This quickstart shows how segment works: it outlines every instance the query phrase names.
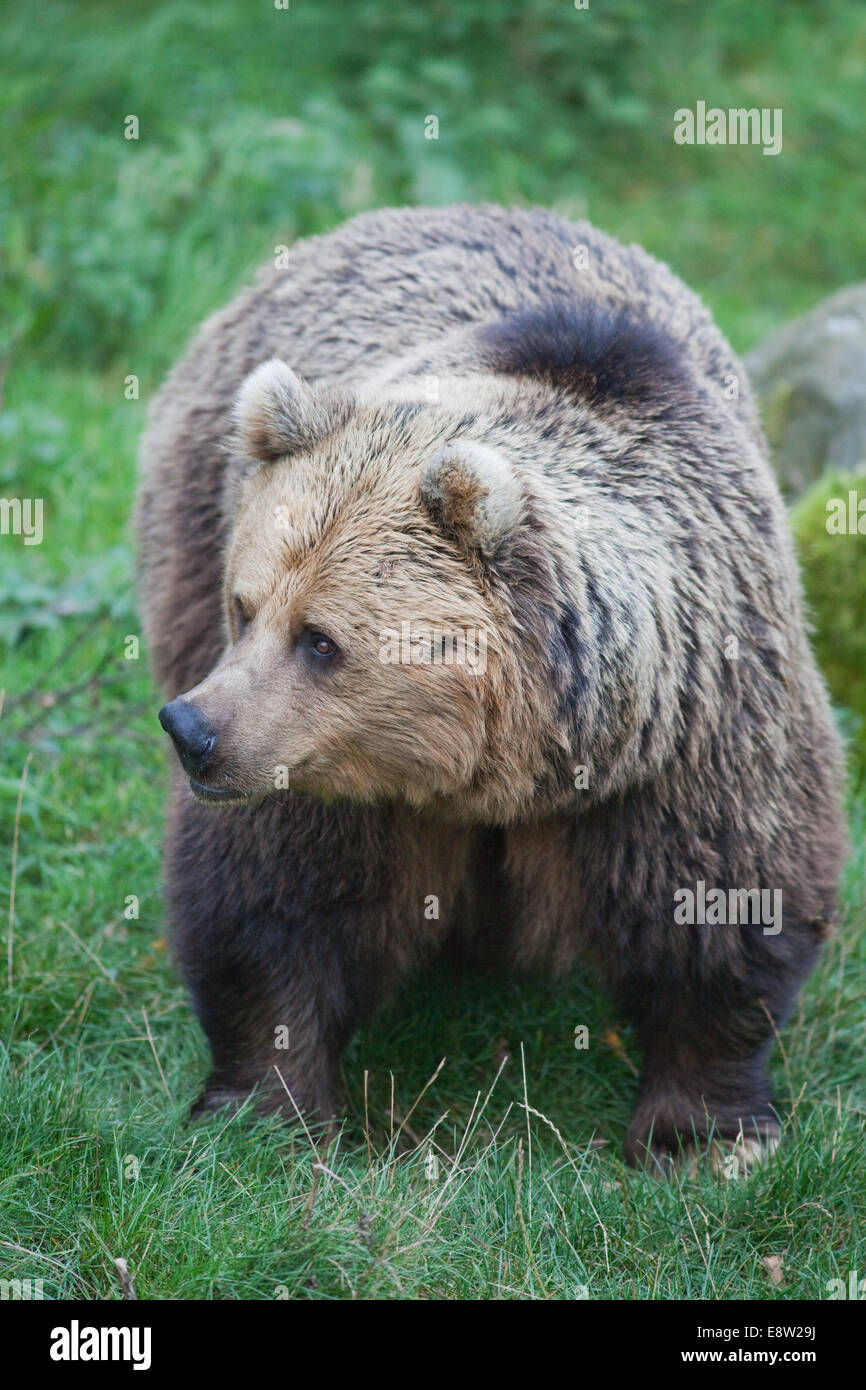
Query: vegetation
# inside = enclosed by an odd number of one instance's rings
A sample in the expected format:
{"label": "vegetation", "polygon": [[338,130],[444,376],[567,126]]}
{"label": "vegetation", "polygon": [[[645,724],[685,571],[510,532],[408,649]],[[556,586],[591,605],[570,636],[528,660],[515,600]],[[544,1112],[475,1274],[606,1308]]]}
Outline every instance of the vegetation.
{"label": "vegetation", "polygon": [[[0,996],[0,1278],[42,1278],[46,1296],[120,1297],[113,1258],[125,1257],[140,1296],[154,1298],[655,1298],[822,1298],[829,1280],[863,1269],[863,931],[866,793],[851,789],[852,841],[840,928],[781,1039],[773,1068],[786,1139],[776,1158],[750,1178],[686,1174],[667,1186],[625,1170],[619,1153],[640,1063],[631,1033],[583,974],[557,990],[540,981],[455,981],[437,972],[352,1044],[345,1066],[350,1117],[322,1172],[306,1134],[226,1115],[192,1127],[186,1116],[206,1065],[204,1044],[166,957],[159,863],[167,755],[154,718],[159,701],[139,650],[129,515],[145,403],[199,321],[281,245],[372,205],[463,200],[543,203],[648,246],[702,293],[738,350],[863,272],[862,117],[866,14],[846,2],[720,0],[715,6],[612,0],[580,12],[562,0],[438,0],[421,7],[362,0],[332,18],[308,0],[137,3],[9,0],[3,19],[7,58],[0,108],[7,136],[0,196],[0,318],[8,333],[0,433],[0,495],[44,498],[44,543],[0,536],[0,686],[5,688],[0,796],[0,904],[10,926]],[[814,498],[799,517],[818,644],[847,730],[865,709],[862,666],[863,540],[825,546]],[[673,110],[697,102],[783,108],[784,152],[674,145]],[[573,1047],[579,1024],[589,1027],[589,1051]],[[423,138],[429,114],[439,117],[439,140]],[[129,115],[139,118],[139,139],[124,139]]]}

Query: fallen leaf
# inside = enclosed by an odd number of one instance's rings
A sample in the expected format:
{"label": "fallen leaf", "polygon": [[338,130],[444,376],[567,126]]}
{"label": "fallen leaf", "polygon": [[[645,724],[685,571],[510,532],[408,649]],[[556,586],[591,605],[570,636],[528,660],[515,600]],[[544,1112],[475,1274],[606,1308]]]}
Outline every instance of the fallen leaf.
{"label": "fallen leaf", "polygon": [[607,1028],[603,1034],[603,1042],[610,1047],[615,1054],[629,1069],[634,1075],[638,1075],[638,1071],[626,1052],[625,1046],[618,1032],[615,1028]]}

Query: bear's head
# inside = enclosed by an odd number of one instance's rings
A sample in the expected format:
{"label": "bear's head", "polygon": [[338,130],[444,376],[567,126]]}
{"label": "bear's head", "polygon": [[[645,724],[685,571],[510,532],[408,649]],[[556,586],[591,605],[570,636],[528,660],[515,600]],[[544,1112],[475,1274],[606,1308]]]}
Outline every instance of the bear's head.
{"label": "bear's head", "polygon": [[506,805],[532,793],[534,757],[527,755],[528,726],[526,662],[517,650],[520,618],[500,566],[526,525],[527,499],[516,460],[484,438],[483,416],[472,410],[472,385],[449,396],[449,409],[411,397],[358,397],[340,388],[313,388],[278,360],[256,368],[239,391],[226,496],[228,535],[224,563],[224,612],[227,646],[215,670],[160,711],[198,800],[220,806],[248,802],[285,789],[367,801],[397,798],[418,807],[452,807],[470,815],[509,815]]}

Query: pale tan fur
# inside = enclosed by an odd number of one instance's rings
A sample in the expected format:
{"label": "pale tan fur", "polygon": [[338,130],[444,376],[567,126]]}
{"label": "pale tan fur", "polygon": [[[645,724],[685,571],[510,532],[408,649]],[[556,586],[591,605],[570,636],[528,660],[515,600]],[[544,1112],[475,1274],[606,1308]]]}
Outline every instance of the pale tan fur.
{"label": "pale tan fur", "polygon": [[[240,598],[252,621],[240,644],[230,644],[214,672],[187,693],[218,729],[226,762],[220,782],[254,798],[274,790],[275,768],[288,767],[290,787],[364,799],[395,797],[474,820],[516,803],[534,770],[523,757],[532,699],[503,630],[508,620],[460,557],[453,554],[421,504],[421,475],[425,466],[465,465],[473,446],[440,455],[441,419],[417,427],[410,438],[388,426],[377,406],[362,407],[337,439],[328,439],[308,455],[256,470],[241,483],[225,569],[226,623],[235,637],[234,597]],[[382,634],[408,621],[415,626],[484,632],[488,660],[483,680],[464,664],[384,663]],[[339,670],[318,684],[290,657],[293,641],[304,627],[324,631],[336,641],[346,658]],[[253,426],[244,411],[267,417],[269,405],[244,393],[239,406],[239,436],[250,439]],[[379,449],[374,466],[369,461],[371,438]],[[247,717],[254,697],[257,717]]]}

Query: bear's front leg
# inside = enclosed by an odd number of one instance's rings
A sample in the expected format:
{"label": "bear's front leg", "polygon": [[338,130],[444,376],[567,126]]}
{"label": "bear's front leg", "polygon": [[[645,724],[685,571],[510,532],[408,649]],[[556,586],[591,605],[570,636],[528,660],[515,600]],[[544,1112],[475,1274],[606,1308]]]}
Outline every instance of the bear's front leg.
{"label": "bear's front leg", "polygon": [[819,950],[819,924],[790,912],[781,933],[765,934],[760,924],[667,928],[671,947],[660,951],[655,943],[664,937],[660,921],[651,934],[639,932],[632,942],[632,965],[620,974],[618,994],[625,1011],[635,1025],[644,1060],[638,1105],[627,1134],[626,1151],[629,1162],[665,1168],[684,1150],[714,1146],[710,1158],[717,1164],[732,1155],[738,1172],[774,1150],[779,1139],[779,1123],[773,1107],[767,1064],[773,1041],[789,1013],[800,985],[815,963]]}
{"label": "bear's front leg", "polygon": [[780,1129],[772,1107],[766,1064],[769,1043],[747,1056],[725,1058],[711,1055],[711,1048],[696,1051],[690,1042],[683,1042],[678,1052],[675,1045],[662,1051],[652,1046],[647,1051],[637,1107],[626,1136],[625,1149],[628,1161],[635,1166],[644,1166],[666,1174],[680,1155],[714,1145],[716,1158],[732,1153],[740,1170],[775,1149]]}
{"label": "bear's front leg", "polygon": [[746,995],[730,976],[687,985],[671,962],[670,970],[652,978],[631,978],[624,1003],[636,1026],[644,1060],[638,1103],[627,1133],[625,1146],[628,1162],[666,1173],[682,1154],[712,1145],[711,1159],[718,1165],[732,1154],[737,1174],[776,1148],[780,1127],[773,1109],[767,1065],[778,1009],[771,1015],[766,999]]}
{"label": "bear's front leg", "polygon": [[[193,1113],[203,1113],[246,1098],[255,1087],[257,1110],[327,1122],[339,1113],[339,1066],[341,1050],[351,1033],[382,1002],[393,985],[436,945],[435,924],[424,918],[424,892],[439,892],[446,910],[451,892],[436,868],[435,836],[394,811],[322,803],[303,797],[268,800],[254,807],[215,811],[194,804],[181,784],[176,791],[167,846],[167,878],[175,955],[211,1049],[212,1069]],[[408,844],[409,836],[424,836],[424,845]],[[451,850],[449,878],[460,855]]]}
{"label": "bear's front leg", "polygon": [[291,928],[283,917],[256,915],[254,943],[248,929],[239,931],[232,946],[223,938],[209,958],[187,956],[183,970],[196,1012],[209,1043],[213,1065],[192,1113],[196,1116],[245,1101],[253,1090],[258,1113],[280,1112],[292,1121],[299,1113],[312,1122],[332,1120],[339,1111],[339,1061],[343,1046],[361,1017],[360,1011],[349,1007],[345,963],[334,948],[336,938],[360,923],[331,915],[319,944]]}

